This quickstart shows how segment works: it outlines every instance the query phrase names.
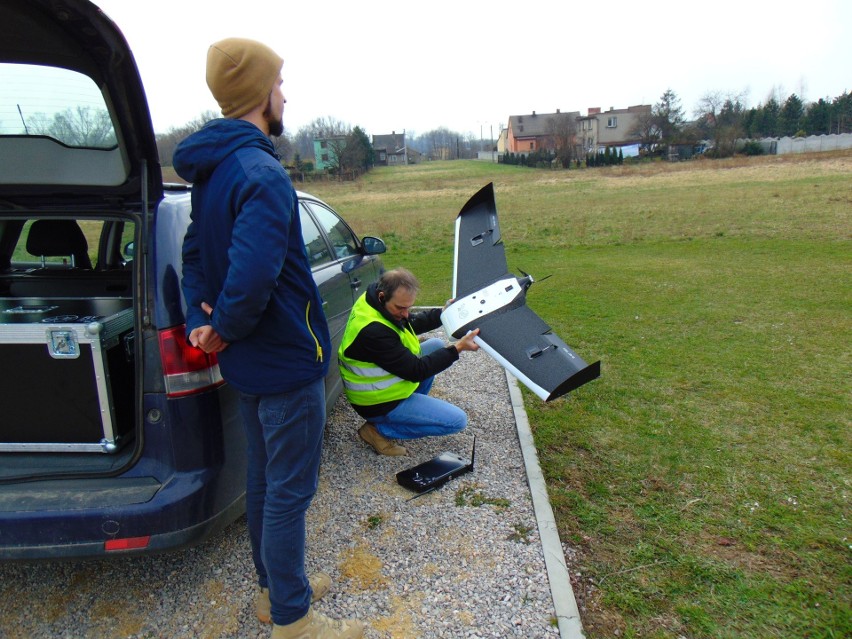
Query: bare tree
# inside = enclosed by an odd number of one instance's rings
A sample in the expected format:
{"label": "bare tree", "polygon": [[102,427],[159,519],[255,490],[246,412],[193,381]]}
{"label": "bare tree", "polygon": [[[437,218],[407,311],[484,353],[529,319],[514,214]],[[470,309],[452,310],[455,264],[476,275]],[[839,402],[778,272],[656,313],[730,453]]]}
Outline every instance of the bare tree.
{"label": "bare tree", "polygon": [[286,129],[285,129],[281,136],[275,136],[271,137],[272,144],[282,163],[288,163],[293,159],[294,151],[294,146]]}
{"label": "bare tree", "polygon": [[567,113],[560,113],[551,117],[547,124],[546,128],[549,139],[550,146],[554,149],[557,158],[560,162],[563,168],[568,168],[572,160],[576,159],[576,142],[577,126],[575,117]]}
{"label": "bare tree", "polygon": [[741,94],[724,94],[719,91],[705,93],[700,100],[695,113],[699,130],[705,138],[713,140],[713,152],[718,158],[733,155],[735,148],[735,140],[743,135],[743,129],[742,122],[745,110],[743,103],[744,99]]}
{"label": "bare tree", "polygon": [[345,136],[349,134],[352,129],[351,125],[336,119],[330,116],[323,116],[315,119],[308,124],[301,127],[294,136],[293,143],[294,150],[303,158],[314,158],[314,152],[313,141],[318,138],[331,138],[337,136]]}
{"label": "bare tree", "polygon": [[653,112],[641,113],[636,119],[634,125],[627,134],[639,140],[640,146],[645,152],[651,152],[661,142],[662,136],[662,132],[657,122],[657,118],[653,114]]}
{"label": "bare tree", "polygon": [[721,91],[710,91],[702,95],[696,108],[694,113],[696,120],[702,121],[702,128],[707,131],[711,131],[717,125],[718,114],[721,110],[725,97]]}
{"label": "bare tree", "polygon": [[344,136],[325,137],[326,148],[328,152],[326,160],[326,154],[323,154],[323,159],[330,173],[338,175],[345,171],[346,161],[346,150],[348,143],[348,137]]}
{"label": "bare tree", "polygon": [[326,116],[317,118],[307,126],[313,130],[317,137],[330,137],[338,135],[348,135],[352,129],[351,125],[345,122],[338,120],[331,116]]}
{"label": "bare tree", "polygon": [[348,135],[331,138],[327,140],[329,151],[329,168],[343,179],[355,177],[366,171],[371,161],[372,149],[369,139],[360,127],[355,127]]}
{"label": "bare tree", "polygon": [[441,127],[422,134],[414,141],[414,145],[422,152],[434,159],[452,159],[457,157],[457,142],[459,138],[459,134],[450,130],[445,127]]}
{"label": "bare tree", "polygon": [[[182,126],[170,128],[166,133],[157,134],[156,138],[161,166],[171,166],[174,152],[179,143],[202,128],[210,121],[221,117],[217,111],[208,110],[203,112]],[[292,155],[292,144],[286,129],[281,136],[272,137],[271,140],[276,152],[283,161],[289,160]]]}
{"label": "bare tree", "polygon": [[160,164],[163,166],[171,166],[174,150],[181,141],[193,133],[199,130],[209,121],[220,117],[218,113],[212,110],[207,110],[198,115],[196,118],[179,127],[172,127],[165,133],[156,135]]}
{"label": "bare tree", "polygon": [[30,134],[45,135],[52,137],[69,146],[104,148],[115,146],[117,142],[111,119],[108,112],[104,109],[98,109],[87,106],[77,106],[55,114],[51,117],[39,112],[27,120],[27,128]]}

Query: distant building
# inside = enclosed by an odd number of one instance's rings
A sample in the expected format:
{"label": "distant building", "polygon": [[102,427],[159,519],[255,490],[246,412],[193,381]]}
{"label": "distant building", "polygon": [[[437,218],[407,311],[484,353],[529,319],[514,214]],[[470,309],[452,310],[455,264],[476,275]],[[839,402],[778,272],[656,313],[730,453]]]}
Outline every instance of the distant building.
{"label": "distant building", "polygon": [[599,107],[589,108],[587,116],[581,116],[579,111],[562,113],[559,109],[554,113],[539,114],[534,111],[530,114],[509,116],[508,126],[498,142],[498,149],[502,152],[529,154],[538,151],[555,151],[557,132],[565,129],[558,121],[566,117],[572,118],[576,127],[574,138],[574,145],[578,156],[601,151],[608,147],[630,147],[638,143],[636,131],[640,119],[651,114],[651,105],[637,105],[622,109],[611,109],[603,113]]}
{"label": "distant building", "polygon": [[374,153],[374,162],[375,166],[386,166],[405,165],[409,163],[409,154],[411,150],[407,148],[405,141],[405,133],[396,134],[395,131],[388,135],[374,135],[372,138],[372,145]]}
{"label": "distant building", "polygon": [[324,138],[315,138],[313,141],[314,148],[315,166],[316,171],[324,171],[330,168],[338,168],[338,162],[337,153],[338,149],[342,149],[346,142],[348,136],[332,136]]}
{"label": "distant building", "polygon": [[651,105],[637,105],[622,109],[611,109],[603,113],[599,107],[589,108],[587,116],[578,118],[578,145],[584,153],[596,153],[608,148],[614,148],[631,147],[639,142],[639,136],[637,132],[637,127],[642,117],[650,117],[652,109]]}
{"label": "distant building", "polygon": [[502,128],[499,137],[497,141],[497,151],[501,154],[505,153],[508,149],[508,128]]}
{"label": "distant building", "polygon": [[554,145],[553,140],[553,134],[558,120],[567,117],[575,119],[579,117],[579,112],[562,113],[558,108],[555,113],[537,114],[534,110],[531,114],[510,116],[506,132],[506,152],[527,154],[541,150],[552,150]]}

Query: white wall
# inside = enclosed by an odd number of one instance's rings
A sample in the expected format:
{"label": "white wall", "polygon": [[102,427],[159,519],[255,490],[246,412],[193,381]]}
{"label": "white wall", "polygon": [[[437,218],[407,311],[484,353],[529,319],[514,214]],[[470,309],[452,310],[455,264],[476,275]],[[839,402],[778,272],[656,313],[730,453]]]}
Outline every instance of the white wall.
{"label": "white wall", "polygon": [[812,136],[801,138],[784,137],[780,138],[765,138],[758,140],[767,150],[774,146],[776,154],[786,154],[838,150],[852,148],[852,133],[836,134]]}

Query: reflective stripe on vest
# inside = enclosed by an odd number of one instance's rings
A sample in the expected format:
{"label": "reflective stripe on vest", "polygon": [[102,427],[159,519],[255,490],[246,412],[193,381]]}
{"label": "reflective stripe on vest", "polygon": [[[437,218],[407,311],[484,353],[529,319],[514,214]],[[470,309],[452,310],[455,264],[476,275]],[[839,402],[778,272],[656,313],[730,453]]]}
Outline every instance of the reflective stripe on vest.
{"label": "reflective stripe on vest", "polygon": [[420,383],[406,380],[392,374],[373,363],[356,360],[346,356],[345,351],[354,341],[360,332],[371,323],[378,322],[392,329],[399,337],[403,345],[415,355],[420,356],[420,341],[412,331],[401,329],[389,321],[366,301],[365,293],[354,303],[338,352],[338,363],[346,396],[352,404],[368,406],[407,398],[415,391]]}

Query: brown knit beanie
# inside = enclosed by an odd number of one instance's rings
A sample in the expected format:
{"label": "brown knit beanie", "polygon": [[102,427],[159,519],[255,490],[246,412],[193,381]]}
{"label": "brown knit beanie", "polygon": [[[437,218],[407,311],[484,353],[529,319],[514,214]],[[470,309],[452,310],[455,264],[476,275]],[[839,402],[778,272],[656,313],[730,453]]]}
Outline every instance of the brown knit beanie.
{"label": "brown knit beanie", "polygon": [[208,51],[206,77],[208,86],[226,118],[239,118],[267,99],[282,68],[283,60],[272,49],[257,41],[239,38],[228,38],[212,44]]}

